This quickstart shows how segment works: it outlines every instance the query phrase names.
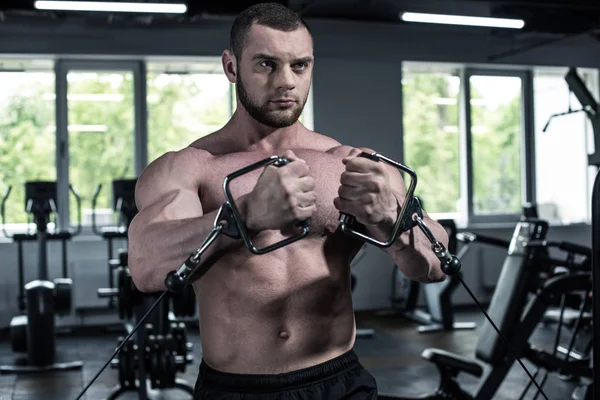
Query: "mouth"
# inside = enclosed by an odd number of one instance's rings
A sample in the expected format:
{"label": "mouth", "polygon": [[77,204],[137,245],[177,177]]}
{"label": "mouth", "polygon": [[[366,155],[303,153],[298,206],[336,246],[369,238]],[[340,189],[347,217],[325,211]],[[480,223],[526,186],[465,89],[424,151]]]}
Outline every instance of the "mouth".
{"label": "mouth", "polygon": [[289,99],[279,99],[270,101],[280,107],[289,107],[295,104],[296,102],[295,100]]}

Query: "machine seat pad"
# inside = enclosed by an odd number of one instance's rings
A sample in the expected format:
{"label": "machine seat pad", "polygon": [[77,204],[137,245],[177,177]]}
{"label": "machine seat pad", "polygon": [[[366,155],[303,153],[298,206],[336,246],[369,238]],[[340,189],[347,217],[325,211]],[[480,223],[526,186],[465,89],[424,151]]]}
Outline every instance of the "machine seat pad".
{"label": "machine seat pad", "polygon": [[449,367],[459,371],[466,372],[476,377],[480,377],[483,372],[482,366],[477,362],[462,356],[456,355],[456,354],[439,349],[431,348],[423,350],[422,358],[431,362],[441,367]]}

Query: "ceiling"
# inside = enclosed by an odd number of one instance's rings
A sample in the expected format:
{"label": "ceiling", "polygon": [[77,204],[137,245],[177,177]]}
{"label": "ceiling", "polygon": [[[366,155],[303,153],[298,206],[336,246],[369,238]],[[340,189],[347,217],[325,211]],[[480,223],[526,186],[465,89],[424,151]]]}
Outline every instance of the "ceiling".
{"label": "ceiling", "polygon": [[[526,20],[526,28],[520,32],[550,35],[569,35],[595,32],[600,29],[600,1],[596,0],[285,0],[276,2],[284,4],[300,13],[306,18],[344,20],[400,24],[399,13],[405,11],[463,14],[480,16],[517,17]],[[147,25],[166,23],[184,24],[207,18],[231,17],[246,7],[259,2],[243,0],[232,1],[214,0],[188,0],[188,12],[185,16],[137,15],[110,15],[99,13],[95,15],[60,12],[41,12],[33,9],[33,0],[2,0],[0,6],[0,23],[8,21],[12,18],[32,18],[32,24],[45,18],[52,19],[85,18],[96,22],[100,20],[109,22],[119,20],[138,21]],[[174,0],[155,0],[163,3],[178,2]]]}

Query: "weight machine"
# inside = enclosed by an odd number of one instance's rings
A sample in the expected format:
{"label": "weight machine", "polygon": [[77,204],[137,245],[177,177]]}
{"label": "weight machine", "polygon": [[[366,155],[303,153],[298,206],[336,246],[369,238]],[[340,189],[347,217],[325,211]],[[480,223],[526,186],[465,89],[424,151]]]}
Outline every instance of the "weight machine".
{"label": "weight machine", "polygon": [[[588,155],[588,165],[597,167],[597,171],[593,186],[591,204],[592,252],[591,256],[592,262],[592,288],[591,292],[592,300],[592,365],[596,366],[600,365],[600,350],[595,342],[600,335],[600,296],[594,294],[600,293],[600,153],[598,149],[600,142],[600,106],[578,73],[576,68],[570,68],[564,78],[569,88],[569,92],[575,95],[583,108],[574,111],[571,106],[569,96],[569,106],[567,111],[551,115],[543,129],[544,133],[553,119],[562,116],[581,112],[585,112],[591,124],[593,132],[594,152]],[[592,383],[584,388],[583,393],[576,397],[583,399],[600,398],[600,387],[596,382],[600,382],[600,368],[594,367],[593,372]]]}
{"label": "weight machine", "polygon": [[[115,298],[120,320],[124,320],[124,328],[127,334],[131,333],[134,325],[148,314],[147,322],[137,330],[135,337],[119,337],[116,342],[123,347],[118,357],[111,362],[111,367],[118,370],[118,382],[106,399],[113,400],[130,391],[137,391],[139,400],[146,400],[153,397],[157,390],[177,388],[193,395],[193,386],[176,377],[177,373],[185,372],[186,368],[194,359],[191,353],[193,345],[187,341],[186,324],[176,319],[183,317],[190,317],[195,314],[196,298],[192,287],[170,297],[171,302],[164,302],[155,310],[150,311],[150,307],[156,296],[140,292],[135,286],[128,267],[128,253],[126,249],[119,249],[117,258],[113,258],[113,239],[127,239],[128,229],[138,210],[135,203],[135,193],[136,179],[113,181],[113,209],[120,214],[117,226],[103,227],[99,230],[96,221],[96,204],[103,185],[98,185],[92,198],[92,229],[95,234],[107,240],[109,265],[109,287],[98,289],[97,293],[100,298],[109,298],[109,307],[115,307]],[[117,277],[117,283],[115,288],[114,279],[115,272]]]}
{"label": "weight machine", "polygon": [[[439,387],[434,392],[415,397],[392,394],[380,394],[379,400],[439,400],[446,399],[469,400],[487,400],[493,398],[517,358],[525,358],[537,367],[536,378],[540,370],[568,372],[579,377],[591,377],[591,369],[584,360],[560,357],[554,352],[546,352],[529,343],[530,337],[543,318],[548,308],[556,304],[557,300],[569,293],[590,290],[589,261],[571,262],[573,255],[589,255],[589,249],[570,243],[557,244],[546,241],[548,222],[537,219],[524,219],[517,224],[487,313],[505,337],[510,347],[495,333],[490,323],[482,325],[475,352],[475,358],[464,357],[444,350],[429,348],[423,351],[422,358],[432,363],[437,367],[440,377]],[[480,379],[473,393],[466,392],[456,378],[464,373]],[[553,259],[547,255],[550,247],[557,247],[567,253],[566,259]],[[568,266],[572,273],[552,275],[552,271],[556,265]],[[571,344],[567,352],[573,350]],[[526,386],[523,395],[529,390]]]}
{"label": "weight machine", "polygon": [[[13,351],[17,353],[27,352],[27,358],[14,365],[0,366],[0,373],[19,373],[75,369],[82,368],[82,361],[56,362],[55,316],[70,314],[72,304],[72,281],[68,276],[67,249],[65,243],[81,232],[81,198],[71,184],[70,191],[76,198],[79,217],[78,225],[75,231],[47,232],[51,214],[56,215],[57,182],[53,181],[33,181],[25,183],[25,211],[33,216],[37,231],[11,235],[5,230],[5,206],[13,186],[9,186],[1,201],[2,230],[5,236],[16,242],[18,246],[18,306],[22,314],[12,318],[10,325],[11,346]],[[38,266],[36,279],[24,285],[23,244],[27,241],[36,241],[38,245]],[[49,281],[48,264],[47,241],[60,240],[62,244],[62,277]]]}
{"label": "weight machine", "polygon": [[592,192],[591,209],[592,217],[591,221],[592,237],[592,336],[592,356],[593,374],[590,385],[586,386],[579,398],[584,399],[600,398],[600,368],[600,349],[596,342],[600,336],[600,280],[600,153],[598,149],[600,142],[600,107],[592,94],[588,89],[575,68],[570,68],[565,78],[570,90],[576,97],[582,106],[582,109],[573,111],[570,106],[568,111],[551,116],[544,129],[545,130],[553,118],[562,115],[566,115],[577,112],[585,112],[592,126],[594,143],[594,152],[588,155],[588,166],[596,166],[597,170]]}

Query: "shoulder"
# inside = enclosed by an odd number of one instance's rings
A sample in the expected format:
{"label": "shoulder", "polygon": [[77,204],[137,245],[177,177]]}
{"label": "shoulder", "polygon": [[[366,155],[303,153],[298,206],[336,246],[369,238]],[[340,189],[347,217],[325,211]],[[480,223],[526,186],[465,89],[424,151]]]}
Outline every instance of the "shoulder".
{"label": "shoulder", "polygon": [[191,147],[187,147],[180,150],[167,152],[151,162],[142,172],[139,177],[136,187],[136,201],[148,198],[152,198],[161,193],[166,193],[181,189],[197,190],[203,175],[202,171],[206,170],[205,166],[207,165],[210,154],[204,150]]}
{"label": "shoulder", "polygon": [[209,160],[215,154],[219,143],[217,132],[213,133],[196,140],[188,146],[176,151],[170,151],[165,153],[151,162],[141,174],[140,179],[150,179],[164,175],[171,176],[176,179],[187,173],[190,174],[198,175]]}
{"label": "shoulder", "polygon": [[153,161],[145,168],[140,176],[139,180],[146,180],[151,179],[157,176],[171,175],[175,177],[180,174],[192,171],[203,164],[206,163],[211,154],[205,150],[193,147],[187,147],[177,151],[170,151],[162,155]]}

